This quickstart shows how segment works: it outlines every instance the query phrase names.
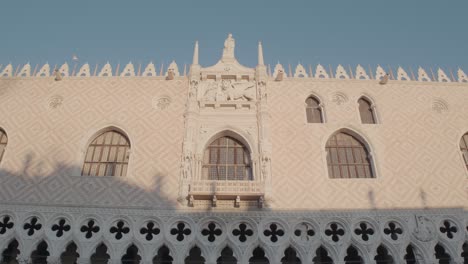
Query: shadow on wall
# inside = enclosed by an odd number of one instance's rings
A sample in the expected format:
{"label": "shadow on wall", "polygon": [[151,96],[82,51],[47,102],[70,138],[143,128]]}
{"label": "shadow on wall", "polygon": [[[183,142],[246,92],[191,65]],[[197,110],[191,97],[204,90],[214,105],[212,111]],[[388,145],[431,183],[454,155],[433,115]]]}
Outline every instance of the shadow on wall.
{"label": "shadow on wall", "polygon": [[[24,159],[21,168],[16,171],[11,171],[0,168],[0,181],[2,185],[0,192],[0,198],[3,204],[24,204],[33,203],[39,205],[58,205],[103,206],[107,208],[118,207],[160,208],[169,209],[176,207],[176,199],[169,199],[170,194],[165,189],[167,176],[162,173],[157,173],[149,179],[139,179],[135,177],[93,176],[81,176],[76,172],[81,172],[81,168],[58,163],[51,169],[46,167],[47,163],[37,158],[32,154],[27,154]],[[49,173],[41,173],[44,171],[52,171]]]}

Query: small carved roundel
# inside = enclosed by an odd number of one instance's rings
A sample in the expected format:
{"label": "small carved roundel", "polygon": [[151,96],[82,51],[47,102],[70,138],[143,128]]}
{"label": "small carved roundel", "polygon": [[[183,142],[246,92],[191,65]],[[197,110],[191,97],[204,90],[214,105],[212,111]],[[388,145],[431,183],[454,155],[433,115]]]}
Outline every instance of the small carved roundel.
{"label": "small carved roundel", "polygon": [[48,101],[48,106],[53,109],[55,109],[61,106],[63,103],[64,98],[62,96],[58,95],[53,95],[55,96],[51,96]]}
{"label": "small carved roundel", "polygon": [[162,97],[157,97],[153,98],[152,105],[153,108],[159,110],[163,110],[167,109],[170,105],[172,101],[172,99],[168,96],[160,96]]}

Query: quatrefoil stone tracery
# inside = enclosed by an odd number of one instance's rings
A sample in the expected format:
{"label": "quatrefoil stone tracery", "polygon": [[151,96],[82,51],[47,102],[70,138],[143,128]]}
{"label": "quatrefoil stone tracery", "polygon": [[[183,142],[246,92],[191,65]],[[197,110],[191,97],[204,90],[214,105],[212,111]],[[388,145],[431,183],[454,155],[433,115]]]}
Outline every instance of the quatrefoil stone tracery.
{"label": "quatrefoil stone tracery", "polygon": [[201,233],[202,233],[203,236],[206,236],[209,242],[213,242],[217,239],[215,238],[221,236],[222,232],[223,231],[219,228],[217,228],[217,226],[214,222],[210,222],[207,227],[208,228],[204,228]]}
{"label": "quatrefoil stone tracery", "polygon": [[337,223],[331,223],[329,226],[329,228],[325,230],[325,235],[329,237],[334,242],[338,242],[341,238],[341,237],[345,235],[345,233],[344,228],[343,228]]}
{"label": "quatrefoil stone tracery", "polygon": [[192,233],[191,230],[192,229],[186,228],[186,224],[182,222],[179,222],[176,226],[170,230],[170,234],[174,236],[176,236],[176,240],[180,242],[182,241],[188,236]]}
{"label": "quatrefoil stone tracery", "polygon": [[457,226],[450,221],[449,220],[445,220],[442,224],[442,225],[439,229],[441,233],[445,234],[449,239],[453,239],[455,234],[456,234],[458,230]]}
{"label": "quatrefoil stone tracery", "polygon": [[246,238],[249,237],[253,236],[254,233],[252,229],[248,227],[249,226],[245,223],[240,223],[238,227],[232,231],[232,234],[236,237],[238,237],[239,241],[243,243],[244,242],[248,239]]}
{"label": "quatrefoil stone tracery", "polygon": [[71,226],[66,223],[68,222],[64,219],[61,219],[57,222],[59,223],[54,224],[51,228],[52,231],[56,232],[56,236],[58,237],[62,237],[64,233],[65,233],[71,230]]}
{"label": "quatrefoil stone tracery", "polygon": [[145,226],[140,229],[140,234],[145,236],[145,238],[147,241],[151,241],[152,240],[154,236],[156,236],[160,233],[160,229],[158,228],[154,222],[148,222]]}
{"label": "quatrefoil stone tracery", "polygon": [[130,232],[130,228],[126,226],[124,221],[120,220],[121,221],[118,221],[116,225],[111,227],[109,231],[111,234],[115,234],[115,239],[120,240],[124,235],[129,233]]}
{"label": "quatrefoil stone tracery", "polygon": [[279,238],[285,235],[285,233],[281,228],[280,229],[276,223],[273,223],[269,225],[269,229],[265,229],[263,233],[265,236],[270,238],[270,241],[274,243],[278,241]]}
{"label": "quatrefoil stone tracery", "polygon": [[383,230],[385,235],[389,236],[391,239],[395,241],[398,240],[399,236],[400,236],[403,234],[403,230],[399,224],[395,222],[390,222],[386,225],[388,226]]}
{"label": "quatrefoil stone tracery", "polygon": [[27,231],[28,236],[30,236],[34,235],[35,231],[39,231],[42,227],[42,225],[39,221],[37,217],[32,217],[30,220],[30,222],[25,223],[23,227],[25,231],[26,229]]}
{"label": "quatrefoil stone tracery", "polygon": [[375,232],[373,228],[368,224],[365,222],[361,222],[358,227],[354,230],[354,233],[360,237],[363,241],[367,241],[373,236]]}
{"label": "quatrefoil stone tracery", "polygon": [[99,232],[100,231],[100,227],[96,225],[94,220],[89,220],[86,225],[81,226],[80,231],[85,234],[85,238],[90,239],[93,235],[94,234]]}

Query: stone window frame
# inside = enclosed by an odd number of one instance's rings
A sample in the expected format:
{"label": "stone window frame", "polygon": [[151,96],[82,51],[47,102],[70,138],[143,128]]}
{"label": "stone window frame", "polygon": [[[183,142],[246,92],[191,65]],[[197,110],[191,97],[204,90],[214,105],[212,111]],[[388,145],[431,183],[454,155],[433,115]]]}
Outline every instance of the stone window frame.
{"label": "stone window frame", "polygon": [[[360,133],[354,130],[349,128],[344,127],[334,131],[324,138],[322,145],[323,153],[323,161],[327,179],[334,180],[375,180],[378,178],[379,172],[378,174],[377,162],[374,149],[369,142],[369,140]],[[367,154],[369,158],[369,162],[371,173],[373,177],[369,178],[370,177],[364,178],[334,178],[330,177],[330,173],[328,169],[328,162],[327,158],[328,154],[327,147],[327,143],[331,137],[338,133],[345,133],[350,135],[357,139],[362,145],[364,145],[368,153]]]}
{"label": "stone window frame", "polygon": [[[5,156],[6,151],[7,153],[8,141],[8,135],[5,130],[1,127],[0,128],[0,148],[1,146],[0,155],[0,164],[1,164]],[[6,141],[4,142],[2,144],[2,141]]]}
{"label": "stone window frame", "polygon": [[[254,181],[253,168],[253,161],[250,152],[249,148],[241,141],[234,137],[227,135],[221,135],[210,140],[210,144],[207,144],[204,150],[203,157],[201,175],[200,175],[202,180],[228,181]],[[237,179],[237,177],[233,177],[236,179],[229,179],[226,174],[226,179],[209,179],[208,175],[205,176],[204,169],[208,166],[215,166],[211,163],[207,164],[205,161],[207,155],[209,155],[208,160],[211,159],[211,153],[212,149],[218,149],[218,154],[220,150],[224,147],[228,149],[230,145],[223,146],[219,145],[213,146],[214,143],[223,138],[230,139],[234,141],[237,145],[234,145],[234,163],[231,164],[226,162],[225,161],[224,165],[229,166],[235,166],[236,169],[238,164],[236,158],[237,151],[242,148],[243,152],[244,162],[247,157],[249,163],[244,163],[245,169],[250,171],[250,175],[244,175],[244,179]],[[226,155],[226,160],[230,159]],[[222,164],[217,162],[217,166]],[[217,158],[219,159],[219,153]]]}
{"label": "stone window frame", "polygon": [[[131,174],[131,170],[132,166],[131,166],[133,158],[132,152],[134,151],[134,145],[135,145],[133,141],[127,132],[123,129],[114,125],[109,125],[102,128],[86,134],[88,135],[85,140],[83,145],[81,143],[80,158],[80,165],[76,169],[75,175],[82,177],[84,176],[89,177],[100,178],[105,179],[103,178],[121,179],[129,177]],[[126,138],[130,147],[127,150],[128,159],[127,166],[126,174],[121,176],[114,176],[116,175],[108,176],[86,175],[83,175],[83,168],[85,164],[86,155],[89,147],[91,143],[101,135],[107,132],[111,132],[112,131],[117,132]]]}
{"label": "stone window frame", "polygon": [[[317,96],[313,94],[311,94],[306,98],[304,102],[305,114],[305,122],[308,124],[322,124],[326,123],[325,117],[325,113],[324,106],[321,99]],[[320,122],[309,122],[309,116],[308,112],[310,108],[314,109],[311,111],[318,111],[320,115]],[[316,107],[312,107],[306,102],[310,99],[314,100],[317,104],[317,106]]]}
{"label": "stone window frame", "polygon": [[[361,94],[356,101],[356,105],[357,113],[359,118],[360,124],[365,125],[374,125],[381,124],[381,121],[378,115],[377,111],[377,107],[373,99],[369,96],[365,94]],[[373,120],[373,123],[364,123],[360,106],[361,106],[360,101],[362,100],[369,104],[369,108],[371,111],[372,116]]]}
{"label": "stone window frame", "polygon": [[[464,139],[464,136],[467,136],[468,139],[468,130],[464,130],[466,131],[458,137],[459,139],[457,144],[459,156],[460,156],[462,163],[463,164],[465,173],[467,176],[468,178],[468,140],[465,140]],[[465,144],[466,148],[462,148],[461,142],[464,140]],[[467,154],[466,158],[463,153],[463,150],[466,150]]]}

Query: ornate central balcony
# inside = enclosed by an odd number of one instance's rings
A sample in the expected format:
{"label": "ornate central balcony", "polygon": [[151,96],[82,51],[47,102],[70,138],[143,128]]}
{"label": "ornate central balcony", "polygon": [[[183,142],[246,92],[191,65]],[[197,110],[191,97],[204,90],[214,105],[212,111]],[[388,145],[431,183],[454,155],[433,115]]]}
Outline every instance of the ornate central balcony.
{"label": "ornate central balcony", "polygon": [[238,196],[242,197],[244,201],[244,199],[258,199],[259,197],[264,195],[264,182],[258,181],[240,181],[206,180],[193,180],[190,185],[189,195],[193,195],[199,199],[211,199],[210,197],[216,196],[219,199],[234,199]]}

